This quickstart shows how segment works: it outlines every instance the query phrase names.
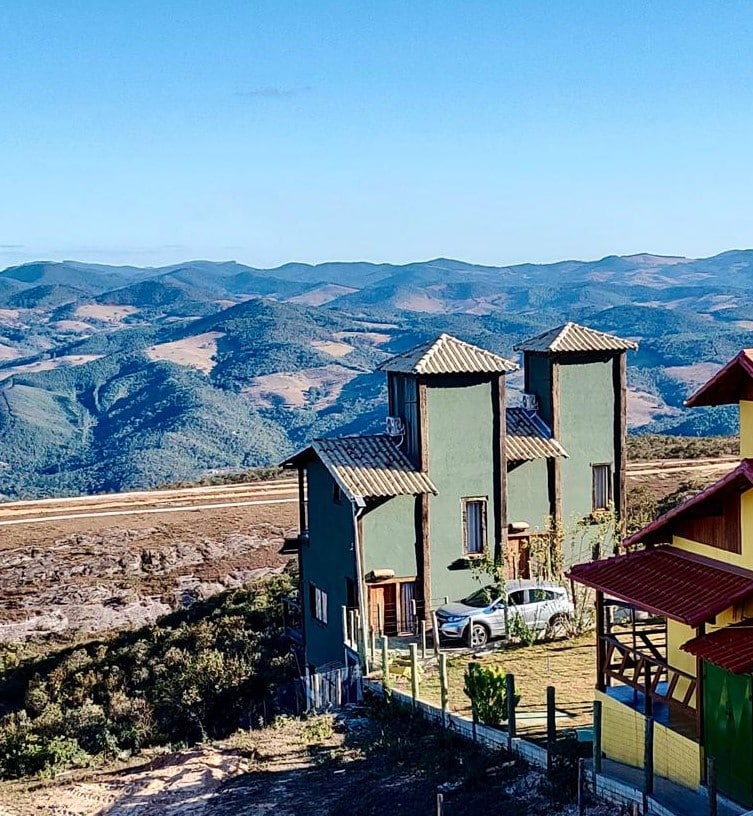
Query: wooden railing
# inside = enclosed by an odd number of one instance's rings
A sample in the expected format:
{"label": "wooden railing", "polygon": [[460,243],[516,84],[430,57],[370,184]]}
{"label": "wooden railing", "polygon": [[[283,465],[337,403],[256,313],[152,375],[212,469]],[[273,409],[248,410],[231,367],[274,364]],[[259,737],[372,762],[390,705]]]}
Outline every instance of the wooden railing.
{"label": "wooden railing", "polygon": [[[612,636],[603,636],[602,640],[603,658],[603,672],[605,676],[640,691],[653,700],[680,707],[690,712],[695,711],[695,696],[698,682],[694,676],[669,665],[655,656],[635,649]],[[666,688],[659,688],[661,681],[666,681]]]}

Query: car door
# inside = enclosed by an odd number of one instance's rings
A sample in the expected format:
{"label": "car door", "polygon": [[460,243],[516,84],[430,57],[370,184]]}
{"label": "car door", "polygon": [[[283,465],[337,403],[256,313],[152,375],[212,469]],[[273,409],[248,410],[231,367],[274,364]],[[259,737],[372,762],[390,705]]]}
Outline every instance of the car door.
{"label": "car door", "polygon": [[497,597],[494,603],[490,605],[488,614],[486,617],[486,621],[489,625],[492,637],[503,636],[506,632],[505,624],[506,618],[506,607],[504,598]]}
{"label": "car door", "polygon": [[529,602],[526,608],[526,621],[529,627],[536,629],[545,629],[554,612],[555,600],[556,597],[554,592],[547,589],[535,587],[529,590]]}
{"label": "car door", "polygon": [[508,622],[515,616],[519,616],[526,622],[527,590],[520,589],[508,593]]}

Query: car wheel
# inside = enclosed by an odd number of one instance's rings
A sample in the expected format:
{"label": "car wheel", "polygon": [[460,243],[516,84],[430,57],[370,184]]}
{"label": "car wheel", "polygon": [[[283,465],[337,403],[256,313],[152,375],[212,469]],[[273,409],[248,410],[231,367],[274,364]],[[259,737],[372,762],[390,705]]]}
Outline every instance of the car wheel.
{"label": "car wheel", "polygon": [[483,624],[475,623],[471,624],[470,637],[470,646],[475,649],[482,648],[487,644],[489,637],[489,631]]}
{"label": "car wheel", "polygon": [[547,639],[553,639],[559,637],[564,637],[568,635],[569,631],[569,617],[563,613],[557,613],[550,619],[547,625],[545,634]]}

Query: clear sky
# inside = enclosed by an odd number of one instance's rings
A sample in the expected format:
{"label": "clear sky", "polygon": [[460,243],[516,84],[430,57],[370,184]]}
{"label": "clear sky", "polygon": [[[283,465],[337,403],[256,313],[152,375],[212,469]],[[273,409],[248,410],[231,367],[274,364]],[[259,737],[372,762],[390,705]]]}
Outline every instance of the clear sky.
{"label": "clear sky", "polygon": [[1,0],[0,5],[0,266],[37,258],[156,264],[202,257],[270,266],[288,261],[361,260],[401,262],[444,256],[494,264],[643,252],[697,256],[753,245],[753,4],[749,0],[622,2],[475,0],[270,0]]}

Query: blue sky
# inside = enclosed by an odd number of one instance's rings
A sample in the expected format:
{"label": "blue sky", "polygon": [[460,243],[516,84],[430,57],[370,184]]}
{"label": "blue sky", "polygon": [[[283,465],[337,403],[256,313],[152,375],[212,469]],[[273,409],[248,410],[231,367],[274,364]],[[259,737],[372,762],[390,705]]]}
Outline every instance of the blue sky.
{"label": "blue sky", "polygon": [[0,4],[0,267],[42,257],[153,265],[199,257],[271,266],[288,261],[363,260],[401,262],[444,256],[491,264],[595,257],[644,251],[699,256],[753,244],[753,3],[673,1],[645,3],[386,0],[161,1],[5,0]]}

